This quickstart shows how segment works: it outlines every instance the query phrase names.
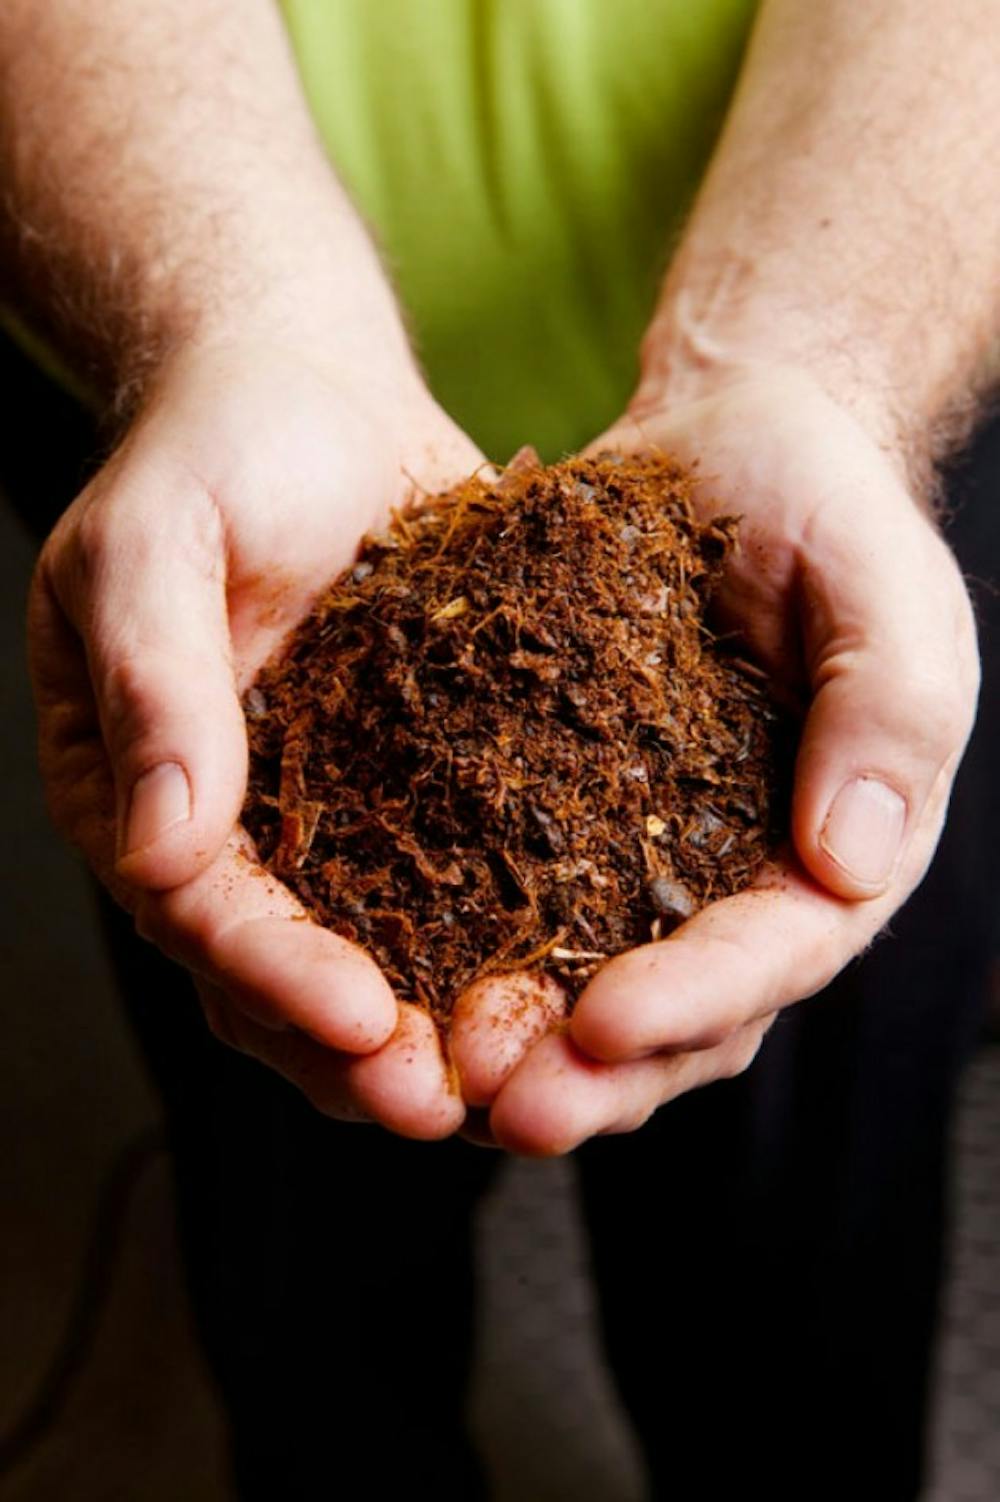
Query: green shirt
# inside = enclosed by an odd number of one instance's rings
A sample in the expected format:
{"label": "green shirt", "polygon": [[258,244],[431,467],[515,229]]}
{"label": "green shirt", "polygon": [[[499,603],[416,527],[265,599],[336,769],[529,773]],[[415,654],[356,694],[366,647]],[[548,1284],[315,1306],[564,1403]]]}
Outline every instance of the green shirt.
{"label": "green shirt", "polygon": [[679,221],[704,169],[729,98],[754,8],[754,0],[283,0],[283,8],[312,111],[333,162],[382,246],[435,394],[491,457],[503,460],[521,443],[533,441],[545,458],[579,447],[617,415],[634,385],[638,346]]}

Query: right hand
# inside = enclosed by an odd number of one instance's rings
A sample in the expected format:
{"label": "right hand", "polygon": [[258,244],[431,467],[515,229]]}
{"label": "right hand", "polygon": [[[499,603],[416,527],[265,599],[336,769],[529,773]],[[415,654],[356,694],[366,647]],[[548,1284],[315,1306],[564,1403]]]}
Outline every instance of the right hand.
{"label": "right hand", "polygon": [[457,1007],[451,1047],[468,1104],[489,1110],[489,1131],[506,1149],[537,1155],[569,1152],[594,1135],[633,1130],[677,1095],[748,1068],[777,1012],[819,991],[871,943],[922,879],[941,833],[951,787],[975,714],[979,675],[975,623],[960,571],[917,496],[903,483],[904,458],[884,448],[858,416],[869,393],[860,390],[853,405],[835,403],[809,373],[759,360],[720,374],[707,365],[683,397],[649,387],[621,421],[594,441],[590,451],[659,452],[707,469],[691,497],[702,518],[730,510],[741,515],[740,544],[727,559],[712,608],[789,700],[807,709],[797,750],[790,815],[791,839],[748,890],[713,901],[664,939],[642,944],[602,965],[582,993],[565,1028],[554,981],[526,992],[528,977],[487,979],[488,1017],[465,997]]}
{"label": "right hand", "polygon": [[30,659],[39,720],[40,758],[51,814],[147,937],[196,975],[209,1024],[220,1038],[280,1071],[330,1116],[371,1118],[404,1135],[432,1138],[453,1133],[466,1114],[429,1015],[397,1000],[371,957],[311,921],[289,889],[264,872],[238,822],[246,784],[247,749],[240,696],[329,580],[350,562],[365,531],[380,527],[415,485],[436,493],[480,466],[482,455],[434,403],[411,368],[397,379],[365,378],[330,355],[246,341],[225,347],[183,349],[164,364],[124,442],[59,522],[45,545],[33,581],[29,607]]}

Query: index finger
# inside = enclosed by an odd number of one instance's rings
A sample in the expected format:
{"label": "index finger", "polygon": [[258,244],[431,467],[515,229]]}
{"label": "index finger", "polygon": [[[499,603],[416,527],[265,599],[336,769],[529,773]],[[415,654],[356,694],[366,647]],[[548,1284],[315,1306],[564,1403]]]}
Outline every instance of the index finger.
{"label": "index finger", "polygon": [[610,1063],[638,1059],[659,1051],[684,1051],[715,1048],[737,1029],[821,990],[856,955],[870,943],[902,900],[898,889],[868,903],[838,898],[813,880],[790,852],[751,888],[707,906],[664,940],[641,946],[613,959],[599,971],[579,998],[568,1028],[573,1041],[590,1057]]}
{"label": "index finger", "polygon": [[216,859],[194,879],[168,891],[144,892],[137,897],[134,912],[137,931],[177,961],[220,988],[253,1023],[278,1031],[292,1026],[322,1046],[357,1054],[378,1050],[392,1035],[399,1019],[396,998],[379,968],[359,947],[314,922],[296,896],[261,865],[249,835],[237,826]]}
{"label": "index finger", "polygon": [[400,1004],[398,1025],[389,1041],[376,1052],[359,1056],[324,1047],[294,1027],[278,1032],[255,1023],[212,984],[202,981],[196,983],[210,1029],[221,1042],[260,1061],[300,1090],[320,1113],[345,1121],[376,1122],[397,1134],[420,1140],[437,1140],[452,1134],[462,1123],[466,1112],[447,1063],[435,1024],[427,1013],[410,1004]]}

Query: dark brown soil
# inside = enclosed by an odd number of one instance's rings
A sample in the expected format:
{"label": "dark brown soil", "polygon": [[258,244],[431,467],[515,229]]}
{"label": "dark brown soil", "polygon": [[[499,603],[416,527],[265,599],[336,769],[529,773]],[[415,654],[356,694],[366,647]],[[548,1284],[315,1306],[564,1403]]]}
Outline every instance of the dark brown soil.
{"label": "dark brown soil", "polygon": [[690,478],[667,457],[605,458],[543,466],[521,460],[497,484],[478,478],[395,519],[386,535],[366,539],[355,567],[340,576],[245,698],[252,765],[244,818],[267,865],[295,890],[316,919],[370,950],[402,997],[424,1004],[444,1023],[461,989],[483,973],[534,968],[557,975],[573,999],[605,958],[664,934],[711,899],[734,892],[752,881],[787,825],[786,732],[759,673],[711,635],[704,613],[738,526],[732,517],[699,524],[689,503]]}

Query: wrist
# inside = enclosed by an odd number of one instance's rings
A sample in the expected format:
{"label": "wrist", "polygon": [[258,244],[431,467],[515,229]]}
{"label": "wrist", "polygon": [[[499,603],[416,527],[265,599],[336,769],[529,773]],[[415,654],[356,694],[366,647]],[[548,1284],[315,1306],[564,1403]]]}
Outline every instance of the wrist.
{"label": "wrist", "polygon": [[403,402],[426,390],[399,313],[390,298],[382,299],[355,281],[352,285],[354,304],[346,306],[343,298],[317,278],[299,285],[288,281],[273,287],[267,296],[251,306],[216,307],[210,316],[195,318],[185,327],[175,327],[131,388],[125,383],[118,391],[117,410],[133,410],[144,402],[150,392],[192,364],[211,364],[238,373],[241,364],[261,366],[273,362],[276,370],[290,363],[307,366],[336,385],[348,388],[360,398],[367,393],[397,393]]}
{"label": "wrist", "polygon": [[109,317],[102,393],[118,422],[143,405],[149,387],[160,384],[165,367],[193,353],[269,347],[390,383],[420,381],[400,310],[376,252],[357,218],[326,175],[315,182],[297,183],[286,192],[270,186],[249,197],[253,213],[216,226],[204,238],[204,254],[187,254],[181,244],[171,256],[150,256],[125,287],[118,318]]}
{"label": "wrist", "polygon": [[351,413],[374,433],[403,434],[419,424],[436,405],[407,346],[391,351],[386,346],[362,347],[347,330],[326,319],[309,328],[287,321],[279,328],[264,318],[238,325],[215,322],[174,341],[146,371],[140,384],[130,393],[131,401],[114,412],[116,433],[121,437],[178,410],[218,413],[236,411],[248,400],[252,406],[264,393],[278,410],[288,413],[308,405],[321,393],[331,412]]}
{"label": "wrist", "polygon": [[912,488],[923,494],[929,486],[932,466],[927,419],[910,406],[904,386],[894,376],[884,352],[860,334],[855,337],[821,307],[815,315],[782,305],[782,298],[741,295],[738,270],[700,284],[669,283],[641,345],[639,382],[629,407],[630,415],[641,420],[643,413],[698,400],[725,387],[753,380],[780,380],[793,389],[796,382],[819,391],[851,414]]}

